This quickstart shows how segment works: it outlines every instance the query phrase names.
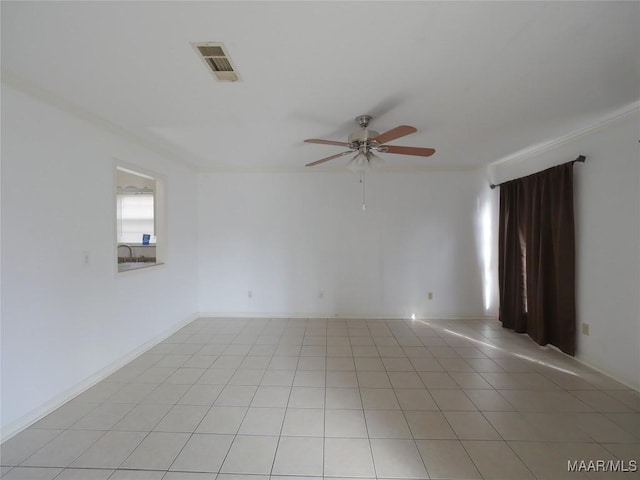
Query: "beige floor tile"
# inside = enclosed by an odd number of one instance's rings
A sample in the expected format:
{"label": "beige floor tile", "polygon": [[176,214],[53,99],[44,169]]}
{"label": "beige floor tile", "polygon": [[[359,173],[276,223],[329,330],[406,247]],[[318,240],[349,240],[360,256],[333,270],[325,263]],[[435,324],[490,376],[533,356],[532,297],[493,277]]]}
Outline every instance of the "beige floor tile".
{"label": "beige floor tile", "polygon": [[581,391],[571,391],[572,395],[576,397],[591,407],[596,411],[601,413],[624,412],[629,412],[633,411],[630,407],[619,401],[605,392],[592,390],[585,390]]}
{"label": "beige floor tile", "polygon": [[322,371],[326,370],[326,358],[323,356],[301,356],[299,359],[297,369],[299,371]]}
{"label": "beige floor tile", "polygon": [[100,405],[89,413],[76,422],[70,427],[71,429],[94,430],[107,430],[111,428],[129,412],[136,405],[132,404],[105,403]]}
{"label": "beige floor tile", "polygon": [[165,472],[161,471],[141,470],[134,470],[120,469],[115,471],[109,479],[110,480],[162,480]]}
{"label": "beige floor tile", "polygon": [[449,372],[450,377],[452,378],[459,388],[464,389],[489,389],[493,390],[493,388],[479,373],[475,372]]}
{"label": "beige floor tile", "polygon": [[640,438],[640,413],[608,413],[604,415],[619,426],[624,430],[633,435]]}
{"label": "beige floor tile", "polygon": [[44,446],[25,460],[21,465],[25,466],[56,467],[66,467],[95,443],[104,433],[103,431],[87,430],[67,430],[51,440]]}
{"label": "beige floor tile", "polygon": [[369,438],[413,438],[408,426],[403,413],[399,410],[364,410]]}
{"label": "beige floor tile", "polygon": [[232,434],[237,433],[248,409],[247,407],[239,407],[213,406],[204,417],[195,432],[199,433]]}
{"label": "beige floor tile", "polygon": [[488,412],[483,412],[485,417],[494,428],[501,436],[504,440],[521,441],[538,441],[542,440],[539,432],[532,424],[527,416],[520,412]]}
{"label": "beige floor tile", "polygon": [[368,434],[363,410],[326,410],[325,415],[325,437],[367,438]]}
{"label": "beige floor tile", "polygon": [[441,410],[455,411],[458,410],[464,411],[469,410],[477,410],[476,406],[473,403],[467,396],[464,391],[460,390],[444,389],[440,390],[436,389],[429,389],[429,391],[432,396]]}
{"label": "beige floor tile", "polygon": [[297,370],[294,379],[294,387],[318,387],[325,388],[326,375],[325,371],[317,371],[301,370]]}
{"label": "beige floor tile", "polygon": [[133,469],[164,470],[168,469],[189,439],[190,435],[185,433],[150,432],[125,461],[121,464],[121,468]]}
{"label": "beige floor tile", "polygon": [[144,432],[127,432],[109,431],[94,443],[94,444],[70,465],[76,467],[115,468],[119,467],[122,463],[134,450],[142,441],[148,435]]}
{"label": "beige floor tile", "polygon": [[162,476],[162,480],[216,480],[216,473],[205,473],[183,472],[167,472],[163,478]]}
{"label": "beige floor tile", "polygon": [[[298,366],[298,353],[295,353],[295,356],[288,355],[284,355],[274,356],[271,360],[268,367],[269,370],[296,370]],[[293,348],[298,348],[297,346]]]}
{"label": "beige floor tile", "polygon": [[451,376],[446,372],[420,372],[419,374],[422,381],[424,385],[427,389],[450,389],[459,388],[458,386]]}
{"label": "beige floor tile", "polygon": [[227,385],[219,395],[214,404],[217,406],[249,406],[257,393],[258,387],[254,386],[239,386]]}
{"label": "beige floor tile", "polygon": [[358,387],[358,379],[356,375],[355,371],[332,371],[328,370],[326,373],[326,387],[349,388],[353,388]]}
{"label": "beige floor tile", "polygon": [[579,472],[568,472],[568,462],[584,459],[605,459],[610,454],[595,444],[574,444],[535,442],[509,442],[510,447],[538,480],[554,480],[560,478],[589,478]]}
{"label": "beige floor tile", "polygon": [[295,370],[268,370],[264,375],[260,384],[266,386],[286,386],[288,387],[292,386],[295,374]]}
{"label": "beige floor tile", "polygon": [[635,412],[640,412],[640,392],[633,390],[612,390],[614,391],[605,390],[604,392],[608,395],[616,399],[625,405],[630,408]]}
{"label": "beige floor tile", "polygon": [[439,410],[439,408],[429,393],[426,389],[394,389],[395,394],[402,410]]}
{"label": "beige floor tile", "polygon": [[463,389],[464,392],[479,410],[494,411],[513,411],[514,407],[501,396],[500,393],[495,390],[481,389]]}
{"label": "beige floor tile", "polygon": [[349,357],[328,357],[326,363],[326,369],[329,371],[355,371],[355,366],[353,358]]}
{"label": "beige floor tile", "polygon": [[589,435],[595,442],[614,443],[631,443],[640,441],[640,431],[633,433],[628,432],[604,415],[599,413],[579,413],[571,416],[576,422],[580,429]]}
{"label": "beige floor tile", "polygon": [[472,460],[484,479],[489,480],[497,479],[514,480],[535,479],[530,471],[505,442],[499,441],[462,441],[463,445]]}
{"label": "beige floor tile", "polygon": [[114,430],[126,431],[147,432],[152,431],[155,427],[164,417],[168,413],[172,406],[168,404],[146,404],[142,403],[134,408],[117,423],[113,427]]}
{"label": "beige floor tile", "polygon": [[371,445],[374,463],[378,478],[412,478],[423,479],[428,478],[422,459],[413,440],[385,439],[371,439]]}
{"label": "beige floor tile", "polygon": [[446,371],[451,373],[456,372],[474,372],[473,368],[467,363],[465,359],[459,358],[439,358],[438,360],[444,369]]}
{"label": "beige floor tile", "polygon": [[277,386],[259,386],[250,405],[253,407],[286,407],[287,405],[291,389],[291,387]]}
{"label": "beige floor tile", "polygon": [[30,456],[62,433],[62,430],[49,429],[45,430],[37,429],[27,429],[3,443],[0,449],[0,460],[3,466],[6,465],[15,466],[19,465]]}
{"label": "beige floor tile", "polygon": [[198,380],[197,383],[201,384],[226,385],[235,373],[235,369],[208,368]]}
{"label": "beige floor tile", "polygon": [[113,474],[114,470],[108,469],[93,469],[74,468],[63,470],[54,480],[107,480]]}
{"label": "beige floor tile", "polygon": [[326,388],[326,409],[363,409],[362,405],[359,388]]}
{"label": "beige floor tile", "polygon": [[323,438],[301,437],[288,437],[282,436],[280,440],[272,471],[273,475],[300,475],[321,476],[323,473]]}
{"label": "beige floor tile", "polygon": [[324,409],[320,409],[302,408],[303,409],[287,408],[281,435],[284,436],[297,436],[320,437],[324,436]]}
{"label": "beige floor tile", "polygon": [[386,371],[391,372],[414,372],[414,366],[408,358],[385,358],[382,360],[385,367]]}
{"label": "beige floor tile", "polygon": [[497,432],[480,412],[470,411],[448,411],[443,413],[445,417],[459,439],[464,440],[501,440],[500,436]]}
{"label": "beige floor tile", "polygon": [[564,412],[585,412],[592,411],[594,409],[568,392],[561,391],[547,390],[534,391],[528,390],[500,390],[500,394],[512,405],[519,411],[541,411]]}
{"label": "beige floor tile", "polygon": [[415,370],[419,372],[442,372],[445,370],[440,363],[434,358],[410,358],[411,362]]}
{"label": "beige floor tile", "polygon": [[278,442],[278,437],[272,436],[253,436],[240,435],[236,436],[223,464],[220,471],[224,473],[255,474],[270,474],[272,465]]}
{"label": "beige floor tile", "polygon": [[362,400],[362,404],[365,409],[383,409],[387,410],[394,409],[400,410],[400,406],[397,400],[395,393],[393,389],[369,388],[361,388],[360,392]]}
{"label": "beige floor tile", "polygon": [[325,438],[324,465],[324,475],[332,477],[374,477],[375,473],[369,440],[365,439],[341,438]]}
{"label": "beige floor tile", "polygon": [[265,370],[261,369],[238,369],[231,378],[228,383],[228,385],[251,386],[255,386],[260,385],[264,375],[265,375]]}
{"label": "beige floor tile", "polygon": [[179,404],[188,405],[198,405],[211,406],[215,401],[223,389],[223,385],[217,385],[197,384],[190,387],[188,391],[182,396],[178,402]]}
{"label": "beige floor tile", "polygon": [[417,440],[416,444],[425,464],[430,477],[436,479],[480,479],[482,478],[460,442],[456,440]]}
{"label": "beige floor tile", "polygon": [[[31,426],[31,428],[38,429],[66,429],[86,415],[98,407],[99,404],[75,402],[68,402]],[[149,386],[153,389],[155,388],[154,384]]]}
{"label": "beige floor tile", "polygon": [[390,382],[386,372],[382,371],[358,371],[357,376],[357,385],[361,388],[391,388],[391,382]]}
{"label": "beige floor tile", "polygon": [[142,403],[149,404],[164,404],[173,405],[177,403],[184,395],[191,386],[184,384],[161,384],[147,396],[143,399]]}
{"label": "beige floor tile", "polygon": [[172,464],[170,468],[175,471],[196,472],[218,472],[228,452],[234,438],[232,435],[194,434],[188,441],[178,456]]}
{"label": "beige floor tile", "polygon": [[[385,370],[384,364],[383,364],[381,359],[376,355],[378,355],[377,350],[373,349],[373,350],[369,352],[370,356],[357,356],[354,358],[356,370],[359,372],[365,372],[369,371],[384,372]],[[360,348],[354,347],[354,352],[368,352],[367,350],[362,350],[363,347]]]}
{"label": "beige floor tile", "polygon": [[389,371],[388,375],[393,388],[414,388],[421,389],[425,387],[425,386],[420,378],[417,373],[413,372],[395,371]]}
{"label": "beige floor tile", "polygon": [[[76,480],[315,480],[322,476],[332,480],[426,478],[425,465],[432,478],[531,478],[559,480],[566,477],[567,460],[583,458],[629,460],[640,452],[640,394],[556,351],[540,349],[526,337],[512,334],[493,321],[431,320],[428,326],[421,322],[349,319],[198,319],[26,430],[1,446],[2,462],[21,467],[1,467],[2,479],[35,479]],[[578,373],[574,376],[513,355],[510,350]],[[620,479],[619,473],[573,473],[570,478]],[[443,331],[442,327],[502,347],[499,351]]]}
{"label": "beige floor tile", "polygon": [[291,391],[288,406],[294,408],[324,408],[325,400],[325,389],[317,387],[298,387],[294,386]]}
{"label": "beige floor tile", "polygon": [[49,468],[27,467],[16,467],[3,476],[3,480],[52,480],[63,470],[59,468]]}
{"label": "beige floor tile", "polygon": [[205,371],[205,369],[189,368],[178,368],[166,381],[166,383],[173,384],[184,384],[193,385],[202,375]]}
{"label": "beige floor tile", "polygon": [[210,408],[206,406],[175,405],[155,427],[153,431],[170,432],[180,432],[191,433],[194,431]]}
{"label": "beige floor tile", "polygon": [[416,439],[456,439],[456,435],[442,413],[438,411],[405,411],[404,414],[413,436]]}
{"label": "beige floor tile", "polygon": [[238,432],[241,435],[280,435],[281,430],[285,413],[285,408],[252,408],[248,409]]}
{"label": "beige floor tile", "polygon": [[636,443],[610,443],[602,444],[603,447],[617,458],[621,460],[629,461],[635,459],[640,469],[640,442]]}

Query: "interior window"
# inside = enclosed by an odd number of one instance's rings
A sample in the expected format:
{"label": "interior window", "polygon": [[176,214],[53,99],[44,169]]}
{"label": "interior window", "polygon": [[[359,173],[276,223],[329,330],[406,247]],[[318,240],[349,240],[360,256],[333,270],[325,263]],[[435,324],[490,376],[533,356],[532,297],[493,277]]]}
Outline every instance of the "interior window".
{"label": "interior window", "polygon": [[161,216],[161,182],[153,176],[119,166],[116,169],[117,186],[116,193],[116,227],[117,249],[117,263],[119,272],[152,266],[161,263],[159,259],[160,253],[158,247],[162,237],[158,230]]}

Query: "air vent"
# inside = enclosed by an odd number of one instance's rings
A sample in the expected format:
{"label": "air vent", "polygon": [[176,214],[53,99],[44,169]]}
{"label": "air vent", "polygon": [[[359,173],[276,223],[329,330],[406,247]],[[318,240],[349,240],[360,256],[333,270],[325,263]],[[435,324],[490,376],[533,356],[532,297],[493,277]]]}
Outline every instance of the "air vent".
{"label": "air vent", "polygon": [[234,82],[240,79],[228,54],[223,44],[218,42],[208,42],[204,43],[194,43],[192,44],[210,70],[219,81]]}

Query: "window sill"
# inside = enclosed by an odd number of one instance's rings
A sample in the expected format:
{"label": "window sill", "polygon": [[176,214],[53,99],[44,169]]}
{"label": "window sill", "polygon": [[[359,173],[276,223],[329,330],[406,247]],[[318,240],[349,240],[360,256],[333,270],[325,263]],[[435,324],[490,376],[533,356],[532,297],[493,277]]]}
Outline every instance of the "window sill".
{"label": "window sill", "polygon": [[118,263],[118,273],[127,272],[137,270],[145,269],[157,266],[164,265],[163,263],[153,262],[127,262],[123,263]]}

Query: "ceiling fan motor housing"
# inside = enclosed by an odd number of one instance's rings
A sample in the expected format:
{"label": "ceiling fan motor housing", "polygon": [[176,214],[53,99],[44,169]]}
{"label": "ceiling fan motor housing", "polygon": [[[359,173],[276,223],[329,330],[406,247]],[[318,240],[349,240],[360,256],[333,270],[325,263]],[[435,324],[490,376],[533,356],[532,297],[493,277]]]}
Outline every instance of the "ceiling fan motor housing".
{"label": "ceiling fan motor housing", "polygon": [[358,149],[362,146],[376,147],[378,143],[373,140],[379,135],[379,132],[373,130],[363,129],[364,130],[357,131],[350,134],[348,141],[350,148],[354,149]]}

